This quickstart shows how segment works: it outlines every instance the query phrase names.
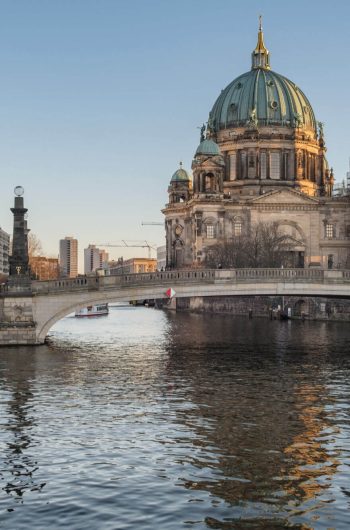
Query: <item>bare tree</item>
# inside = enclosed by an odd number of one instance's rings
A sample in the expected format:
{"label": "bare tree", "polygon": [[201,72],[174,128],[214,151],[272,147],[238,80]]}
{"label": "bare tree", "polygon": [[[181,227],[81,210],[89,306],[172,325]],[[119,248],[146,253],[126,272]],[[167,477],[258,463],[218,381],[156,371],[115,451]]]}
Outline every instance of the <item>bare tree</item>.
{"label": "bare tree", "polygon": [[216,244],[207,249],[206,265],[210,267],[237,268],[259,268],[280,267],[286,264],[289,252],[293,247],[293,241],[289,235],[284,233],[279,226],[278,222],[273,222],[269,223],[261,223],[254,225],[244,234],[232,238]]}
{"label": "bare tree", "polygon": [[34,257],[41,255],[43,251],[42,248],[42,244],[39,238],[34,233],[30,232],[28,235],[28,249],[29,261]]}

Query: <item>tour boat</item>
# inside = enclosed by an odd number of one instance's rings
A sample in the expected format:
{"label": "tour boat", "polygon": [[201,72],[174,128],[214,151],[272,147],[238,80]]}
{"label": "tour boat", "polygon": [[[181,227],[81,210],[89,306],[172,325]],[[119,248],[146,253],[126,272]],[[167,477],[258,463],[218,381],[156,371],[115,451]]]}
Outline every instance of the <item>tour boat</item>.
{"label": "tour boat", "polygon": [[88,306],[79,310],[75,312],[75,316],[78,317],[86,317],[95,316],[108,315],[109,311],[108,303],[104,304],[103,304]]}

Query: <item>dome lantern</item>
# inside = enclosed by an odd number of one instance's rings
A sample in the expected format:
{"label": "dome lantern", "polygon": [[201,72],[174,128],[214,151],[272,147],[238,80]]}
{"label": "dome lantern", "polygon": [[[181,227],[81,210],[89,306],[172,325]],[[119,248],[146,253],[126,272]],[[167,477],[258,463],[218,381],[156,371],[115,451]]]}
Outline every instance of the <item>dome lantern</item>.
{"label": "dome lantern", "polygon": [[268,70],[270,69],[269,52],[265,46],[263,33],[262,26],[262,18],[263,17],[259,16],[259,24],[258,41],[256,47],[252,53],[252,69],[261,68]]}

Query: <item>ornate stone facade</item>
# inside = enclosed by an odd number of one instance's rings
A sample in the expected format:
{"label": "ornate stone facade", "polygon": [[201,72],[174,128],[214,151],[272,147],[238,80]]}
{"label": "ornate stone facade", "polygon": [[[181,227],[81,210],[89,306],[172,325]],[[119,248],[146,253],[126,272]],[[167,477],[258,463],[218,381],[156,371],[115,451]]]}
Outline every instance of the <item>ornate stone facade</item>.
{"label": "ornate stone facade", "polygon": [[350,197],[332,197],[334,175],[327,163],[323,124],[316,121],[313,110],[304,93],[290,80],[270,69],[269,53],[264,44],[262,28],[260,26],[257,45],[253,52],[251,70],[235,79],[221,92],[210,113],[208,123],[201,131],[201,141],[192,163],[193,179],[182,167],[174,173],[169,186],[169,202],[164,209],[167,247],[167,268],[196,267],[204,261],[210,247],[217,242],[242,234],[254,224],[277,221],[294,243],[286,265],[297,267],[319,266],[325,268],[350,268]]}

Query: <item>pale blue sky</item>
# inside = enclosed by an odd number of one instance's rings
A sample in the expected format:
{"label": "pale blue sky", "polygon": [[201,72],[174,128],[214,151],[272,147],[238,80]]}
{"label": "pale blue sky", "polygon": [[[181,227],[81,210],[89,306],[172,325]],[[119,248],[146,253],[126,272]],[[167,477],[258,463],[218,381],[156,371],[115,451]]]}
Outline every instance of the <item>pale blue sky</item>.
{"label": "pale blue sky", "polygon": [[[198,127],[207,119],[209,111],[221,90],[238,75],[250,69],[250,54],[256,43],[258,16],[262,12],[266,46],[270,51],[272,69],[292,79],[307,94],[318,120],[324,121],[329,163],[334,167],[337,180],[342,180],[348,170],[350,105],[349,32],[350,4],[347,0],[307,1],[157,0],[0,0],[0,172],[1,178],[0,227],[12,232],[12,215],[9,210],[13,201],[13,187],[24,185],[29,227],[41,239],[46,254],[58,255],[58,239],[67,235],[77,236],[81,252],[88,243],[143,239],[162,244],[163,227],[141,227],[141,220],[162,221],[160,210],[167,201],[167,186],[181,159],[188,170],[199,139]],[[119,249],[109,251],[115,257],[128,254]]]}

